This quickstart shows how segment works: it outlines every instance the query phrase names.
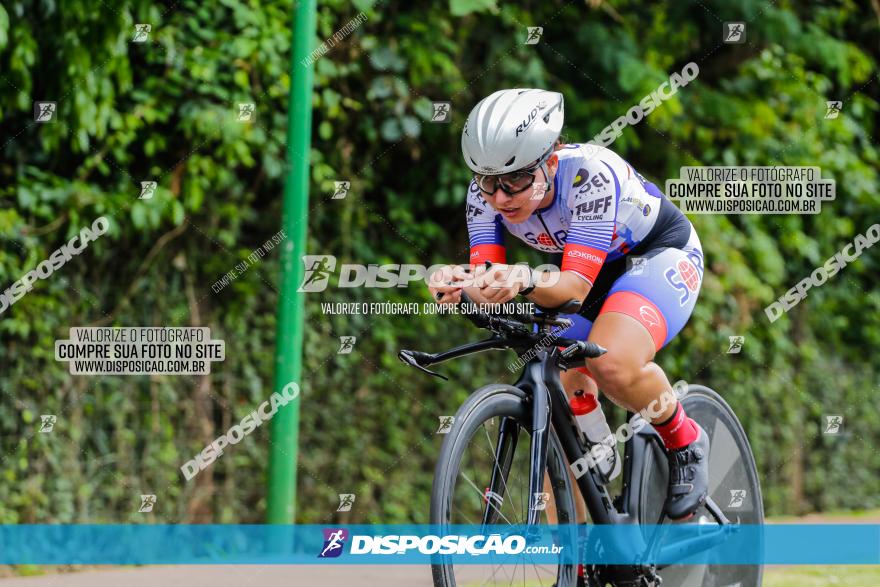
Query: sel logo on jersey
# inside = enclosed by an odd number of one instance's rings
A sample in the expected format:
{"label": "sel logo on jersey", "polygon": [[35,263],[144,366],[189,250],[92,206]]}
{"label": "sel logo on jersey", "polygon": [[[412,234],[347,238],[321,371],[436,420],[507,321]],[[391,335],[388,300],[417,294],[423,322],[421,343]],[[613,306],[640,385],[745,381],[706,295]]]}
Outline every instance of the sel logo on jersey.
{"label": "sel logo on jersey", "polygon": [[677,268],[684,282],[691,292],[696,292],[699,286],[700,279],[697,271],[693,264],[688,260],[684,259],[680,259],[677,263]]}

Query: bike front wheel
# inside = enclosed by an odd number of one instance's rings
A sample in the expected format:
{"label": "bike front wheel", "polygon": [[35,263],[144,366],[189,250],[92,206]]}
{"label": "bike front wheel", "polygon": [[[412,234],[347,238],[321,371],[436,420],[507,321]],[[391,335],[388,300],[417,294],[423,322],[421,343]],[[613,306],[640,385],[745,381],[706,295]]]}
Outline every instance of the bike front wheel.
{"label": "bike front wheel", "polygon": [[[441,527],[456,524],[478,525],[487,522],[498,525],[525,525],[533,496],[529,496],[529,477],[531,433],[531,410],[525,392],[513,386],[494,384],[476,390],[458,410],[451,430],[443,441],[435,473],[431,503],[430,522]],[[561,587],[574,586],[577,565],[560,563],[556,565],[532,563],[512,565],[490,560],[488,564],[455,565],[445,562],[432,564],[433,584],[438,587],[497,585],[549,586],[555,584]],[[542,523],[574,524],[576,520],[573,491],[563,451],[555,432],[551,430],[548,446],[547,471],[549,500],[545,509],[541,511]],[[487,488],[491,486],[494,473],[496,491],[487,494]]]}

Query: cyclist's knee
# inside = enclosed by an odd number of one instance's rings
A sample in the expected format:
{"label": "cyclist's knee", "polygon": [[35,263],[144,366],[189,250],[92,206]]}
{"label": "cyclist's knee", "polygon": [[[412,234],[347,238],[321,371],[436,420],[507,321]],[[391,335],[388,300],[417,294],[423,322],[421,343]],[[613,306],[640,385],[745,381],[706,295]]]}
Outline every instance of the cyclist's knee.
{"label": "cyclist's knee", "polygon": [[603,393],[613,397],[619,397],[632,387],[640,372],[640,366],[632,360],[631,356],[621,349],[609,348],[607,353],[600,358],[592,360],[589,365],[590,370]]}

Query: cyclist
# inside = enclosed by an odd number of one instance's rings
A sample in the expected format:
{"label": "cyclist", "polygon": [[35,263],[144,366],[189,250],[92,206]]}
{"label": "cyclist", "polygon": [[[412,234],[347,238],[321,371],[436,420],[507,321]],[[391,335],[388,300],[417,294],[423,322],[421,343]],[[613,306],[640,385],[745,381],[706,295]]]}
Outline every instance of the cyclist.
{"label": "cyclist", "polygon": [[[600,388],[612,401],[634,412],[661,405],[661,395],[674,393],[665,372],[653,361],[656,353],[682,330],[694,308],[703,277],[703,256],[698,235],[689,220],[651,183],[612,150],[589,144],[561,144],[559,138],[565,116],[562,94],[536,89],[499,90],[479,102],[467,117],[461,140],[464,161],[475,174],[468,189],[466,215],[470,241],[470,269],[449,265],[434,275],[428,285],[438,303],[459,303],[462,288],[476,303],[504,303],[519,294],[544,307],[557,307],[571,299],[583,300],[582,308],[561,336],[592,341],[609,350],[603,357],[587,360],[583,368],[562,373],[562,382],[570,397],[578,388],[596,394]],[[708,490],[708,436],[676,400],[651,421],[664,443],[669,459],[669,484],[664,510],[671,519],[687,519],[705,501]],[[561,257],[558,271],[538,272],[519,265],[506,265],[504,230],[536,249]]]}

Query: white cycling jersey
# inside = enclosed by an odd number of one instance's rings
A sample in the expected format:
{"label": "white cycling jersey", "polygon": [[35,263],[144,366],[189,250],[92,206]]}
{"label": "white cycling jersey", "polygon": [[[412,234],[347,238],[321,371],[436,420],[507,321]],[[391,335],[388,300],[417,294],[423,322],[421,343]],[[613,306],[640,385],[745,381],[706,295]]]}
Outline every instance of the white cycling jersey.
{"label": "white cycling jersey", "polygon": [[559,162],[554,181],[554,198],[549,206],[535,211],[525,222],[514,224],[507,221],[487,203],[475,181],[470,183],[466,212],[471,248],[471,263],[505,262],[504,229],[538,250],[563,254],[562,269],[574,271],[592,283],[604,263],[637,251],[649,250],[653,245],[669,246],[679,241],[687,241],[691,229],[690,222],[660,191],[617,154],[606,148],[593,145],[568,144],[556,152]]}

